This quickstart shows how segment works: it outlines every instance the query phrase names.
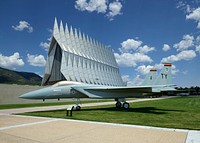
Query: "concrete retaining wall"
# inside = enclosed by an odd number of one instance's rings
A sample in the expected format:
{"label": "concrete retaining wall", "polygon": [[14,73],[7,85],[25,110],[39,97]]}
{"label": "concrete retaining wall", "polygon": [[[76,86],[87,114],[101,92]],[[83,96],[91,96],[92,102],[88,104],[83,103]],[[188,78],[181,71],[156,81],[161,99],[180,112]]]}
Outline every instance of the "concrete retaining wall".
{"label": "concrete retaining wall", "polygon": [[[37,86],[24,85],[8,84],[0,84],[0,104],[11,104],[28,103],[39,103],[43,102],[42,100],[28,100],[19,98],[17,98],[21,95],[27,92],[35,90],[42,88],[43,88],[45,87]],[[45,102],[54,102],[58,100],[48,100],[46,101]]]}

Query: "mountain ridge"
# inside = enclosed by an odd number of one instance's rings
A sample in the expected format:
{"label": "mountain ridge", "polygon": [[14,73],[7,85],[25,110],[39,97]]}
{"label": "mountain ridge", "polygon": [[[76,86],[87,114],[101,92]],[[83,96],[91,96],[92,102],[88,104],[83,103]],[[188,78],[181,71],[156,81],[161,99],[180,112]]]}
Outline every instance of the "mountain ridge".
{"label": "mountain ridge", "polygon": [[34,73],[28,72],[21,72],[8,69],[0,67],[0,83],[5,84],[13,84],[30,85],[41,85],[42,77],[41,77],[38,75]]}

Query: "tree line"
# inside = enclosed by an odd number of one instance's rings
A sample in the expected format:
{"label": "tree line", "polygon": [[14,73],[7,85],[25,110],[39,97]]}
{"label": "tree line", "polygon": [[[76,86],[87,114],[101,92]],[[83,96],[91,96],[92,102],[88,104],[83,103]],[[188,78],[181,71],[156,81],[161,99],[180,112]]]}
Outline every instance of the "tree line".
{"label": "tree line", "polygon": [[176,87],[175,90],[176,88],[179,92],[180,93],[188,93],[190,95],[200,95],[200,87],[198,86],[192,86],[190,87]]}

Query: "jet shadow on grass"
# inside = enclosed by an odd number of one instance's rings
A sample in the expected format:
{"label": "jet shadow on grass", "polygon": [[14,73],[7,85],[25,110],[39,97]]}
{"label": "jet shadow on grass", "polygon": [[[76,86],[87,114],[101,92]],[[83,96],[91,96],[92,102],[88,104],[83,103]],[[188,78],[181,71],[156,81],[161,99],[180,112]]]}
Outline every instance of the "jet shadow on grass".
{"label": "jet shadow on grass", "polygon": [[[136,108],[122,109],[117,109],[114,107],[108,107],[100,108],[96,107],[97,108],[93,107],[92,107],[88,109],[86,108],[87,109],[82,108],[81,111],[77,111],[75,110],[72,112],[77,112],[78,115],[78,112],[85,112],[100,111],[117,112],[122,112],[135,113],[139,113],[154,114],[159,115],[164,114],[168,114],[170,112],[185,112],[184,110],[180,110],[168,109],[164,109],[153,107],[140,107]],[[53,112],[56,114],[62,112],[66,112],[66,109],[62,109],[58,110],[42,111],[36,112],[39,113],[47,113],[51,114]]]}
{"label": "jet shadow on grass", "polygon": [[114,107],[109,107],[111,108],[107,107],[109,108],[95,108],[87,109],[83,109],[79,112],[90,111],[106,111],[121,112],[130,112],[141,113],[156,114],[167,114],[169,112],[185,112],[182,110],[175,110],[165,109],[161,109],[154,107],[147,107],[131,108],[125,110],[123,109],[117,109]]}

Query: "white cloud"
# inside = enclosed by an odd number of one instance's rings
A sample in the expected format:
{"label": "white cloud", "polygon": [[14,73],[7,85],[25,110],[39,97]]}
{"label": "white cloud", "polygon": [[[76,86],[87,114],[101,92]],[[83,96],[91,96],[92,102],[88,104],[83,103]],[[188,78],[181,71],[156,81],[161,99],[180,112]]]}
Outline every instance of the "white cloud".
{"label": "white cloud", "polygon": [[97,13],[105,13],[107,9],[107,1],[105,0],[76,0],[75,4],[75,8],[81,11],[88,11],[90,12],[97,11]]}
{"label": "white cloud", "polygon": [[178,49],[177,50],[177,51],[181,51],[186,50],[190,47],[194,46],[194,37],[187,34],[188,35],[184,35],[183,38],[184,39],[179,42],[180,43],[174,44],[174,48]]}
{"label": "white cloud", "polygon": [[50,31],[50,36],[47,40],[46,42],[40,42],[40,47],[44,49],[46,51],[48,51],[50,46],[51,39],[52,35],[52,31],[53,33],[52,29],[48,29],[47,29],[49,33]]}
{"label": "white cloud", "polygon": [[187,4],[185,2],[181,1],[179,1],[176,6],[177,9],[178,7],[178,9],[183,7]]}
{"label": "white cloud", "polygon": [[169,63],[167,62],[172,63],[176,61],[180,61],[179,60],[177,56],[178,55],[172,55],[168,57],[162,59],[161,62],[165,63]]}
{"label": "white cloud", "polygon": [[150,69],[151,69],[154,67],[150,65],[147,66],[143,65],[140,66],[138,66],[135,70],[141,75],[145,75],[149,73]]}
{"label": "white cloud", "polygon": [[191,12],[190,11],[188,15],[186,15],[186,19],[188,19],[195,20],[198,24],[197,23],[197,28],[200,28],[200,7],[199,7],[195,9]]}
{"label": "white cloud", "polygon": [[4,67],[11,68],[22,66],[24,66],[24,64],[23,59],[21,59],[19,54],[20,53],[16,52],[12,55],[10,56],[5,56],[0,53],[0,66]]}
{"label": "white cloud", "polygon": [[46,42],[41,42],[40,44],[40,48],[41,47],[46,51],[48,51],[50,45],[49,41],[48,43]]}
{"label": "white cloud", "polygon": [[150,47],[146,45],[142,47],[137,48],[139,49],[137,50],[141,53],[145,53],[143,54],[150,52],[151,51],[155,51],[155,48],[154,47]]}
{"label": "white cloud", "polygon": [[107,17],[111,20],[113,20],[113,17],[117,15],[121,15],[122,13],[121,12],[122,6],[121,2],[119,2],[118,0],[116,1],[115,1],[109,4],[109,14],[108,12]]}
{"label": "white cloud", "polygon": [[121,10],[123,6],[122,5],[120,1],[118,0],[116,0],[110,3],[109,2],[108,0],[76,0],[75,3],[75,8],[80,11],[85,11],[92,12],[103,13],[104,15],[104,12],[106,16],[110,21],[114,19],[115,16],[120,15],[122,14]]}
{"label": "white cloud", "polygon": [[119,48],[120,54],[116,53],[115,52],[115,56],[117,63],[120,65],[118,66],[130,67],[134,66],[133,67],[137,66],[138,63],[150,62],[154,61],[147,55],[148,52],[156,50],[155,49],[154,47],[150,47],[146,45],[143,46],[142,44],[143,42],[139,40],[131,39],[127,39],[127,40],[122,42],[121,45],[123,47]]}
{"label": "white cloud", "polygon": [[119,66],[126,67],[134,67],[139,63],[149,62],[149,63],[153,61],[150,57],[142,53],[132,53],[134,54],[128,53],[121,53],[123,54],[114,53],[116,60]]}
{"label": "white cloud", "polygon": [[134,51],[138,49],[140,47],[142,43],[142,41],[131,39],[127,39],[127,40],[122,42],[121,45],[122,47],[120,49],[121,52],[127,52],[131,50],[135,50]]}
{"label": "white cloud", "polygon": [[200,45],[200,35],[196,37],[196,44],[199,45]]}
{"label": "white cloud", "polygon": [[130,76],[128,75],[123,75],[121,76],[123,81],[123,82],[127,82],[130,81]]}
{"label": "white cloud", "polygon": [[18,31],[22,31],[26,29],[29,33],[33,32],[33,28],[28,22],[24,21],[19,21],[19,25],[13,26],[11,27],[15,30]]}
{"label": "white cloud", "polygon": [[141,75],[138,75],[134,78],[132,78],[128,75],[122,75],[122,78],[123,82],[127,83],[127,86],[129,86],[142,85],[140,84],[144,81],[143,80],[140,76]]}
{"label": "white cloud", "polygon": [[182,10],[186,13],[189,13],[193,11],[194,9],[188,4],[187,3],[187,2],[180,1],[177,3],[177,7],[175,7]]}
{"label": "white cloud", "polygon": [[182,51],[176,55],[172,55],[168,57],[162,59],[161,62],[164,63],[170,62],[171,63],[179,61],[184,60],[188,61],[191,60],[196,57],[196,55],[195,51],[191,50],[184,50],[186,51]]}
{"label": "white cloud", "polygon": [[170,50],[170,46],[168,44],[164,44],[162,50],[166,52],[166,51]]}
{"label": "white cloud", "polygon": [[186,70],[181,72],[185,75],[189,74],[188,73],[188,70]]}
{"label": "white cloud", "polygon": [[41,47],[46,51],[48,51],[50,46],[51,38],[51,37],[47,39],[47,42],[42,42],[40,43],[40,47]]}
{"label": "white cloud", "polygon": [[196,48],[196,51],[200,53],[200,35],[196,37],[196,46],[195,44]]}
{"label": "white cloud", "polygon": [[46,61],[43,55],[33,55],[27,54],[27,59],[30,65],[38,67],[42,67],[45,66],[46,62]]}
{"label": "white cloud", "polygon": [[137,75],[133,80],[128,83],[128,85],[141,85],[143,81],[143,79],[139,76],[141,75]]}
{"label": "white cloud", "polygon": [[172,65],[171,69],[172,75],[177,75],[175,74],[179,72],[179,68],[178,70],[175,65]]}
{"label": "white cloud", "polygon": [[150,47],[146,45],[142,46],[141,46],[143,42],[139,40],[130,39],[126,39],[128,40],[122,42],[121,45],[123,47],[119,48],[119,49],[121,53],[129,52],[130,53],[137,52],[146,54],[147,53],[151,51],[155,51],[155,48],[154,47]]}
{"label": "white cloud", "polygon": [[200,53],[200,45],[199,45],[197,46],[196,47],[196,51]]}

